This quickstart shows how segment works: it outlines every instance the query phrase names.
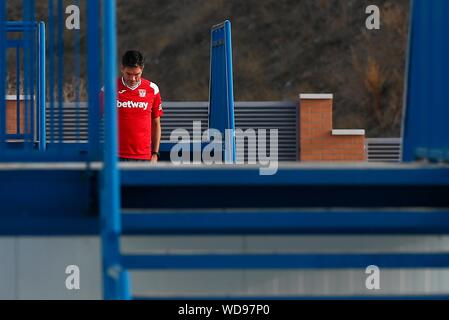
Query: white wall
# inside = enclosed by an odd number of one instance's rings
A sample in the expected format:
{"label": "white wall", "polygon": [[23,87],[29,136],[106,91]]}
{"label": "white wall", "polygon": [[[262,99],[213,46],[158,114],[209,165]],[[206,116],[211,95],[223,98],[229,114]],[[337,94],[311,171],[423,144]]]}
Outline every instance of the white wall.
{"label": "white wall", "polygon": [[[368,291],[365,287],[366,275],[363,270],[283,271],[268,270],[258,271],[157,271],[132,273],[133,292],[139,295],[158,296],[184,296],[190,294],[201,296],[215,295],[220,296],[249,294],[259,296],[270,294],[290,295],[295,294],[311,295],[404,294],[449,293],[449,270],[381,270],[381,290],[376,292]],[[0,239],[0,299],[101,299],[102,295],[99,237],[61,237],[55,238],[9,237]],[[193,237],[154,237],[124,238],[122,244],[123,253],[175,253],[184,252],[209,253],[276,252],[280,253],[335,252],[449,252],[449,237],[310,237],[209,237],[205,238]],[[66,275],[65,268],[69,265],[77,265],[80,270],[80,290],[67,290],[65,286]]]}
{"label": "white wall", "polygon": [[[100,299],[101,295],[99,242],[98,238],[77,237],[45,238],[17,237],[13,238],[0,238],[0,298],[5,299]],[[77,265],[80,269],[80,290],[66,290],[65,281],[68,276],[65,272],[68,265]]]}

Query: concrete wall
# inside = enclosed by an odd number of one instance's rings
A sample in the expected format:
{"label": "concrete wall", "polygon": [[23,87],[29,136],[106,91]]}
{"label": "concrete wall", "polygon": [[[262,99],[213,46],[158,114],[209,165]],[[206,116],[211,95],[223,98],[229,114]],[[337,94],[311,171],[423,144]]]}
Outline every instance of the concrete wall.
{"label": "concrete wall", "polygon": [[[289,295],[301,295],[412,294],[449,293],[449,270],[381,270],[381,290],[373,292],[365,288],[366,273],[364,269],[348,270],[299,271],[295,270],[277,271],[272,270],[252,271],[170,271],[132,272],[133,294],[152,296],[179,296],[192,295],[203,296],[244,295],[248,294],[258,296],[270,294]],[[102,295],[99,239],[95,237],[34,238],[24,237],[0,238],[0,299],[101,299]],[[392,252],[449,251],[449,237],[234,237],[209,237],[205,238],[193,237],[153,237],[125,238],[122,242],[123,253],[146,253],[213,252],[217,253],[246,252],[277,252],[281,253],[294,252]],[[77,265],[80,270],[80,290],[67,290],[65,286],[66,275],[65,270],[68,265]]]}

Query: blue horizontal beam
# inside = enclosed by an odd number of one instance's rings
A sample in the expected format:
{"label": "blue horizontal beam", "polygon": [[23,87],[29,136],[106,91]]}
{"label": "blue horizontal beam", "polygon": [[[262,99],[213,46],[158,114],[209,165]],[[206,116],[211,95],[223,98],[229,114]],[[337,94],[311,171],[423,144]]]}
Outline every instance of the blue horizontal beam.
{"label": "blue horizontal beam", "polygon": [[338,166],[319,167],[301,166],[280,166],[276,174],[271,176],[261,176],[258,167],[244,166],[223,166],[173,166],[122,168],[120,176],[123,185],[134,186],[168,186],[173,185],[178,186],[183,185],[187,186],[198,185],[244,185],[248,186],[261,185],[290,185],[294,186],[305,185],[310,186],[314,185],[321,186],[327,185],[332,186],[354,185],[361,186],[383,185],[394,186],[426,185],[431,186],[449,186],[449,166],[419,166],[397,165],[385,167],[367,165],[362,167]]}
{"label": "blue horizontal beam", "polygon": [[144,269],[153,270],[182,270],[243,269],[332,269],[365,268],[371,265],[375,265],[381,268],[449,268],[449,254],[420,254],[415,254],[215,254],[193,255],[122,255],[121,262],[124,268],[138,270]]}
{"label": "blue horizontal beam", "polygon": [[54,161],[59,162],[71,162],[93,160],[88,153],[88,145],[85,143],[47,143],[47,149],[45,153],[38,152],[38,143],[33,144],[34,150],[25,151],[23,143],[20,142],[16,143],[9,143],[5,144],[6,151],[0,159],[0,163],[5,162],[50,162]]}
{"label": "blue horizontal beam", "polygon": [[[189,147],[191,152],[195,151],[199,148],[200,152],[210,143],[203,142],[197,143],[188,142],[190,143],[184,143],[180,142],[176,143],[166,142],[161,142],[160,145],[160,151],[170,153],[173,148],[175,145],[179,147],[182,146],[185,150]],[[195,145],[195,150],[194,148]]]}
{"label": "blue horizontal beam", "polygon": [[23,48],[24,46],[24,40],[22,39],[8,39],[6,43],[6,46],[9,48]]}
{"label": "blue horizontal beam", "polygon": [[66,236],[77,236],[98,235],[100,228],[99,218],[93,217],[51,217],[29,217],[31,216],[13,218],[0,216],[0,235],[3,236]]}
{"label": "blue horizontal beam", "polygon": [[36,30],[38,23],[36,22],[15,21],[7,21],[6,24],[6,31],[9,32],[21,32],[31,30]]}
{"label": "blue horizontal beam", "polygon": [[11,27],[7,27],[6,30],[8,32],[18,32],[31,31],[35,31],[37,27],[29,26],[22,27],[13,26]]}
{"label": "blue horizontal beam", "polygon": [[38,24],[37,22],[23,21],[6,21],[6,26],[9,27],[25,27],[29,26],[32,27],[32,26],[36,27]]}
{"label": "blue horizontal beam", "polygon": [[25,135],[26,134],[7,134],[5,135],[6,139],[24,139]]}
{"label": "blue horizontal beam", "polygon": [[244,234],[248,235],[269,234],[361,234],[449,234],[449,210],[441,211],[431,210],[427,211],[399,210],[394,211],[376,210],[309,210],[287,211],[279,209],[271,211],[264,210],[253,212],[215,212],[211,211],[199,212],[193,212],[179,211],[154,213],[136,212],[122,214],[122,225],[124,234],[133,235],[139,234],[164,235],[232,235]]}

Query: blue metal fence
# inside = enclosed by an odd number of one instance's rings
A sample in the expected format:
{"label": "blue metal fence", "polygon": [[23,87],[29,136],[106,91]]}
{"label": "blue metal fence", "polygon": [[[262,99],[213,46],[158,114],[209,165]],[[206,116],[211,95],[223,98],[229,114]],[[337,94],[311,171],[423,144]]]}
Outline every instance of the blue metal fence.
{"label": "blue metal fence", "polygon": [[[13,21],[15,22],[6,22],[6,33],[20,33],[23,35],[22,39],[6,40],[6,48],[15,48],[16,57],[15,61],[16,89],[16,125],[15,123],[16,131],[11,133],[4,130],[4,139],[23,139],[25,145],[28,149],[32,149],[35,142],[39,139],[39,150],[45,150],[45,91],[46,87],[44,70],[45,70],[45,23]],[[21,56],[22,50],[24,53],[24,84],[23,89],[20,84],[20,77],[22,69]],[[37,117],[38,121],[34,121],[34,106],[35,102],[38,110]],[[33,79],[35,67],[38,67],[38,79]],[[35,54],[39,57],[38,63],[33,63]],[[6,120],[7,109],[2,109],[3,116]],[[36,84],[36,102],[34,99],[34,84]],[[23,100],[24,106],[20,105]],[[21,99],[22,95],[25,98]],[[21,95],[22,90],[24,94]],[[22,127],[22,120],[24,124]],[[22,109],[24,110],[22,115]]]}
{"label": "blue metal fence", "polygon": [[[81,53],[81,29],[67,30],[65,25],[66,7],[63,0],[48,0],[48,14],[40,23],[36,22],[36,4],[34,0],[22,0],[22,20],[8,21],[4,16],[5,27],[1,31],[15,36],[11,39],[5,34],[2,40],[2,68],[6,74],[6,48],[15,48],[15,55],[11,55],[14,59],[16,81],[15,86],[16,105],[15,114],[17,132],[7,134],[6,130],[7,117],[11,110],[6,111],[6,106],[1,109],[0,142],[0,150],[4,150],[0,161],[90,161],[102,159],[100,140],[100,122],[98,118],[98,96],[100,85],[100,79],[98,75],[103,68],[100,57],[101,45],[98,21],[100,18],[99,1],[89,1],[86,6],[88,19],[86,30],[82,30],[88,37],[88,66],[89,86],[88,91],[89,113],[89,133],[87,141],[82,139],[80,132],[84,129],[81,119],[82,110],[80,104],[81,96],[80,87],[82,76]],[[73,49],[71,62],[65,51],[69,36],[73,36]],[[72,95],[72,104],[67,104],[67,89]],[[5,77],[2,77],[2,92],[5,97]],[[64,123],[67,118],[74,118],[72,124]],[[70,62],[73,68],[64,67]],[[69,145],[65,142],[70,139],[73,143]],[[73,4],[80,6],[79,0]]]}

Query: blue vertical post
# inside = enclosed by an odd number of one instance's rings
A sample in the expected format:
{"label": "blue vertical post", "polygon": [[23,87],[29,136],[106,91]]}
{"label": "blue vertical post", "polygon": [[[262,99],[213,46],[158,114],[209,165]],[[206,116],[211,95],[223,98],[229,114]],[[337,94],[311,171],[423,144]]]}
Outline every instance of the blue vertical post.
{"label": "blue vertical post", "polygon": [[116,99],[116,63],[117,59],[116,34],[116,14],[115,10],[116,0],[103,1],[104,21],[103,19],[104,45],[103,57],[104,65],[104,99],[105,121],[105,143],[104,166],[102,174],[103,183],[102,188],[101,211],[103,267],[103,287],[105,299],[129,299],[127,273],[121,268],[119,239],[121,232],[120,205],[120,184],[117,157],[118,149],[117,144],[117,122]]}
{"label": "blue vertical post", "polygon": [[49,94],[49,99],[50,117],[49,121],[50,127],[50,143],[53,144],[55,140],[55,90],[54,92],[55,84],[55,55],[53,54],[55,51],[55,34],[54,11],[54,0],[48,0],[48,31],[49,29],[48,42],[49,51],[51,54],[49,55],[48,68]]}
{"label": "blue vertical post", "polygon": [[22,134],[21,133],[20,131],[21,123],[21,114],[20,110],[21,106],[20,95],[20,77],[21,73],[20,54],[20,48],[18,45],[16,48],[16,130],[18,135]]}
{"label": "blue vertical post", "polygon": [[87,10],[88,30],[87,34],[88,48],[87,70],[88,92],[88,144],[89,159],[96,160],[100,157],[100,115],[99,111],[100,105],[99,95],[100,91],[100,75],[101,65],[99,41],[100,37],[100,29],[98,24],[98,20],[100,15],[99,0],[89,0],[87,3]]}
{"label": "blue vertical post", "polygon": [[39,79],[36,77],[36,73],[37,65],[39,62],[36,56],[37,50],[38,26],[36,22],[35,15],[35,5],[33,0],[32,3],[32,10],[30,19],[33,25],[32,30],[30,33],[30,90],[30,97],[29,120],[28,128],[29,132],[29,144],[30,148],[34,148],[35,136],[35,105],[39,102],[35,100],[36,98],[35,85],[37,85]]}
{"label": "blue vertical post", "polygon": [[224,154],[224,159],[226,163],[233,163],[236,159],[235,134],[234,105],[233,82],[232,40],[231,33],[231,23],[226,21],[211,28],[211,52],[210,77],[209,116],[209,127],[219,130],[229,143],[225,145]]}
{"label": "blue vertical post", "polygon": [[37,118],[36,121],[37,121],[36,125],[37,133],[36,139],[39,139],[38,148],[41,152],[40,148],[40,137],[39,138],[40,130],[40,99],[41,101],[40,92],[40,70],[41,72],[40,65],[40,45],[41,47],[40,40],[40,27],[38,22],[36,26],[37,46],[37,67],[36,74],[37,72],[36,91],[36,99],[37,115],[36,113]]}
{"label": "blue vertical post", "polygon": [[412,16],[410,32],[410,40],[407,67],[406,89],[403,128],[403,161],[413,161],[418,158],[433,161],[449,160],[449,132],[447,121],[449,114],[447,97],[449,78],[449,44],[447,40],[449,13],[449,2],[445,0],[413,0],[412,5]]}
{"label": "blue vertical post", "polygon": [[39,94],[38,93],[39,99],[38,105],[39,109],[39,151],[46,151],[46,79],[45,75],[46,69],[46,47],[45,26],[45,22],[40,22],[39,25],[39,32],[38,30],[39,38]]}
{"label": "blue vertical post", "polygon": [[[28,93],[29,81],[29,40],[28,31],[25,29],[22,36],[23,38],[23,95],[24,99],[23,103],[24,113],[23,112],[24,120],[23,119],[24,126],[23,131],[25,143],[26,141],[26,136],[27,132],[26,128],[27,122],[28,98],[29,92]],[[22,20],[26,22],[28,13],[28,5],[27,0],[23,0],[22,3],[23,12],[22,16]],[[26,142],[25,145],[26,147]]]}
{"label": "blue vertical post", "polygon": [[57,76],[58,82],[57,86],[58,94],[58,109],[59,113],[58,120],[58,135],[59,143],[63,143],[63,118],[64,110],[63,106],[64,102],[63,95],[64,73],[64,36],[65,26],[64,22],[65,12],[64,7],[63,0],[58,0],[58,6],[57,10],[58,18],[57,24],[58,24],[57,46],[58,66]]}
{"label": "blue vertical post", "polygon": [[24,85],[23,89],[24,97],[24,138],[25,142],[24,145],[25,149],[30,151],[33,147],[33,143],[31,127],[32,120],[33,96],[34,94],[32,88],[34,86],[33,69],[34,63],[32,51],[35,50],[33,39],[35,35],[35,30],[33,24],[34,20],[35,6],[34,0],[22,0],[23,14],[23,20],[25,23],[23,26],[24,52],[24,62],[23,66],[24,70]]}
{"label": "blue vertical post", "polygon": [[6,136],[6,109],[5,92],[6,86],[5,82],[6,76],[6,25],[5,4],[5,0],[0,0],[0,153],[2,153],[4,148]]}
{"label": "blue vertical post", "polygon": [[226,73],[227,89],[228,112],[229,124],[229,134],[228,138],[231,144],[227,146],[227,150],[225,152],[225,160],[229,162],[235,163],[236,159],[235,131],[234,101],[233,76],[233,65],[232,42],[231,24],[229,21],[225,21],[225,33],[226,67],[227,75]]}
{"label": "blue vertical post", "polygon": [[[80,70],[80,30],[76,28],[74,38],[75,61],[75,95],[76,117],[76,140],[79,144],[80,140],[80,77],[81,79]],[[80,5],[79,0],[73,2],[79,9]]]}
{"label": "blue vertical post", "polygon": [[[448,86],[447,83],[443,83],[439,81],[431,82],[431,86],[429,92],[429,96],[431,103],[434,107],[435,113],[441,116],[433,118],[429,127],[429,132],[430,136],[429,141],[429,151],[428,156],[430,160],[435,161],[443,160],[443,149],[440,144],[441,138],[445,136],[443,131],[448,118],[444,119],[443,116],[448,101],[445,96],[447,92],[443,88]],[[445,46],[447,49],[447,42],[440,38],[441,34],[440,32],[433,32],[429,39],[431,48],[433,48],[429,54],[432,61],[442,61],[448,57],[443,55]],[[440,1],[435,1],[431,16],[431,20],[434,24],[435,29],[442,30],[445,26],[445,15],[449,17],[449,13],[443,11],[444,4]],[[435,79],[444,79],[444,73],[447,72],[444,68],[434,68],[433,73]],[[449,30],[445,29],[447,34]]]}

